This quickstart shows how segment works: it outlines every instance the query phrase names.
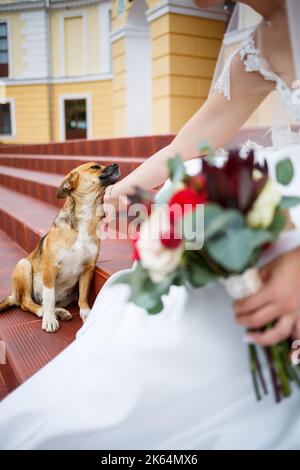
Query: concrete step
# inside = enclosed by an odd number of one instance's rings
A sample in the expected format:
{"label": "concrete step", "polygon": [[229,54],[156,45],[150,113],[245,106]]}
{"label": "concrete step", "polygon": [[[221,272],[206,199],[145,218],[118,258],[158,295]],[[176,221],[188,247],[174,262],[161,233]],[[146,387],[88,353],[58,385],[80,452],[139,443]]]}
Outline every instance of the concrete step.
{"label": "concrete step", "polygon": [[122,177],[125,177],[146,160],[145,158],[121,157],[106,157],[84,156],[80,157],[76,156],[34,155],[0,154],[0,165],[12,168],[18,168],[33,171],[46,172],[46,173],[67,175],[66,174],[77,166],[84,163],[92,161],[96,161],[105,166],[117,162],[120,168]]}

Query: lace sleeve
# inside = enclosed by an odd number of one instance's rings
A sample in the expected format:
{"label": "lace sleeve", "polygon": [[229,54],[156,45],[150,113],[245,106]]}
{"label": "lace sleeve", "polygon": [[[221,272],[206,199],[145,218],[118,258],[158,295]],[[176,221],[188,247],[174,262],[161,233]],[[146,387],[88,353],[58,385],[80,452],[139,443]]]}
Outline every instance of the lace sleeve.
{"label": "lace sleeve", "polygon": [[227,100],[231,100],[231,67],[234,56],[239,55],[242,63],[243,63],[245,72],[258,72],[264,80],[271,81],[277,83],[277,88],[281,91],[279,88],[286,88],[282,80],[271,71],[267,66],[264,59],[261,56],[260,51],[256,46],[254,35],[253,31],[246,40],[242,43],[241,47],[236,50],[230,55],[225,64],[221,74],[214,85],[214,90],[217,90],[224,95]]}
{"label": "lace sleeve", "polygon": [[240,47],[233,52],[226,61],[223,69],[221,74],[214,85],[214,89],[222,93],[227,100],[231,100],[231,68],[233,60],[235,56],[239,55],[244,67],[245,72],[259,72],[265,80],[274,80],[273,73],[269,71],[263,66],[262,59],[260,55],[260,51],[257,49],[254,37],[256,31],[252,31],[249,35],[247,39],[242,43]]}
{"label": "lace sleeve", "polygon": [[235,50],[226,61],[223,69],[214,86],[214,90],[216,90],[223,94],[226,99],[229,100],[231,99],[230,90],[230,77],[231,65],[232,61],[235,56],[239,51],[240,50]]}

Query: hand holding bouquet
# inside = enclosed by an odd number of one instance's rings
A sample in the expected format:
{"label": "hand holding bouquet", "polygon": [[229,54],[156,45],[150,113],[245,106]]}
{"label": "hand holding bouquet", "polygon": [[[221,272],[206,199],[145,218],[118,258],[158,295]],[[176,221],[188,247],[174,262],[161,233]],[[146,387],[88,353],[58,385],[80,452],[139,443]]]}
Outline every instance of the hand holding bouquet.
{"label": "hand holding bouquet", "polygon": [[[168,293],[171,286],[189,284],[196,288],[201,288],[212,282],[221,281],[233,299],[240,299],[255,293],[263,287],[256,266],[266,249],[275,242],[290,222],[288,209],[300,203],[300,197],[285,197],[281,194],[278,183],[288,185],[293,177],[293,164],[288,158],[277,164],[277,182],[271,179],[266,161],[261,164],[255,163],[254,152],[250,151],[246,157],[242,158],[238,151],[230,151],[227,160],[220,166],[212,154],[203,161],[202,171],[194,177],[186,174],[184,165],[178,157],[169,160],[170,187],[161,193],[155,205],[149,194],[137,189],[132,201],[146,204],[148,214],[141,226],[140,233],[134,242],[136,263],[132,271],[120,277],[117,282],[127,283],[131,289],[130,301],[145,309],[151,314],[158,314],[163,308],[163,296]],[[260,361],[260,356],[263,352],[267,361],[277,402],[291,394],[291,381],[296,381],[300,386],[300,378],[296,369],[289,361],[289,343],[286,341],[275,346],[262,348],[249,344],[249,355],[252,376],[257,399],[261,399],[261,391],[268,393]]]}

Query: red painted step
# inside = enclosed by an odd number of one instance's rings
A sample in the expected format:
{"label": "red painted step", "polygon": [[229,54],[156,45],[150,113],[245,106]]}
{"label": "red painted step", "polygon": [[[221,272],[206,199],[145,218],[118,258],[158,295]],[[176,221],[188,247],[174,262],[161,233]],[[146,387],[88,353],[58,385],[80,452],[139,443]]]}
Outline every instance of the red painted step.
{"label": "red painted step", "polygon": [[30,155],[17,155],[19,154],[11,155],[10,154],[4,155],[0,155],[0,165],[15,168],[21,168],[27,170],[58,174],[66,174],[78,165],[91,161],[96,161],[105,166],[117,162],[120,168],[122,177],[124,177],[130,173],[142,163],[145,161],[145,158],[107,157],[103,156],[103,157],[88,156],[84,157],[72,156]]}
{"label": "red painted step", "polygon": [[[58,209],[51,205],[33,198],[0,186],[0,226],[8,235],[13,240],[28,253],[35,247],[39,240],[49,229],[57,213]],[[132,246],[129,239],[109,239],[101,241],[100,259],[97,264],[93,283],[92,294],[94,296],[98,293],[103,284],[109,277],[113,273],[131,266],[132,252]]]}
{"label": "red painted step", "polygon": [[[61,208],[63,202],[56,197],[57,189],[62,181],[64,175],[80,164],[90,161],[89,159],[85,159],[82,161],[73,159],[66,165],[66,160],[61,159],[58,163],[61,163],[61,168],[59,174],[50,173],[42,171],[30,170],[18,167],[0,166],[0,185],[4,186],[7,188],[17,191]],[[120,163],[122,177],[125,176],[140,164],[136,162],[135,164],[131,163]],[[27,159],[16,158],[14,162],[18,165],[21,161]],[[43,164],[43,160],[49,163],[46,159],[40,159],[39,162]],[[6,158],[6,163],[10,162],[10,158]],[[31,162],[35,162],[35,160],[31,158]],[[106,162],[106,164],[113,163],[111,162]]]}
{"label": "red painted step", "polygon": [[41,144],[4,144],[0,145],[0,153],[24,154],[67,155],[91,155],[98,156],[102,155],[113,156],[138,157],[148,157],[167,145],[171,143],[175,136],[174,134],[168,134],[164,135],[157,135],[115,138],[88,140],[80,140],[57,142]]}
{"label": "red painted step", "polygon": [[[76,333],[82,324],[78,314],[77,307],[72,307],[71,310],[74,315],[72,321],[65,323],[61,322],[61,327],[58,332],[52,335],[44,332],[41,328],[41,320],[33,315],[18,308],[14,308],[0,314],[0,340],[4,342],[6,353],[6,364],[0,364],[0,399],[4,397],[7,393],[23,382],[52,359],[75,339]],[[27,254],[0,229],[0,258],[1,262],[0,275],[0,296],[1,298],[10,293],[10,277],[15,265],[20,258]]]}
{"label": "red painted step", "polygon": [[5,398],[8,393],[8,391],[6,385],[4,381],[4,379],[1,374],[0,372],[0,401],[4,398]]}
{"label": "red painted step", "polygon": [[35,198],[42,201],[53,205],[60,208],[63,204],[62,200],[57,199],[57,190],[63,179],[62,175],[44,173],[36,171],[32,171],[16,168],[11,168],[4,166],[0,166],[0,185],[10,189]]}

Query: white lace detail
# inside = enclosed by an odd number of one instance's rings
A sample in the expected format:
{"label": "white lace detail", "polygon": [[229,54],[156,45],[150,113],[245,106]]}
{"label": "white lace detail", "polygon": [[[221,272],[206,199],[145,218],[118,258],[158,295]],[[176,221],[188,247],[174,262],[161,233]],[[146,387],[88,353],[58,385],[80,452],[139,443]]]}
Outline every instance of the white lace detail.
{"label": "white lace detail", "polygon": [[280,95],[285,105],[290,116],[300,122],[300,105],[299,100],[295,100],[295,90],[291,89],[280,77],[270,70],[266,61],[261,55],[260,51],[256,46],[253,31],[243,45],[229,57],[225,64],[222,72],[216,83],[214,88],[220,92],[229,100],[231,99],[230,94],[230,70],[232,61],[235,55],[239,52],[242,62],[244,63],[246,72],[258,72],[263,76],[265,80],[269,80],[276,83],[276,88]]}
{"label": "white lace detail", "polygon": [[234,57],[237,53],[239,51],[234,51],[231,55],[227,60],[222,71],[215,84],[214,89],[217,90],[224,95],[224,97],[228,100],[232,99],[231,98],[230,93],[230,75],[231,63]]}

